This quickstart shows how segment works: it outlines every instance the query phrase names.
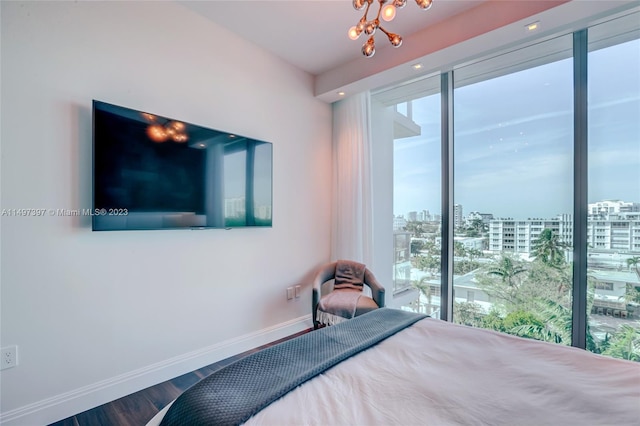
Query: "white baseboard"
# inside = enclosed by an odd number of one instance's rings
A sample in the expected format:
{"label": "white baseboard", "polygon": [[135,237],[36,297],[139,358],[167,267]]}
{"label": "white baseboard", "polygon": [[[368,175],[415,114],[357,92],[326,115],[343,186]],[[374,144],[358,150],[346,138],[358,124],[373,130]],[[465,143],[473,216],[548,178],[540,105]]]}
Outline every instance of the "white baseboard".
{"label": "white baseboard", "polygon": [[312,323],[310,314],[289,321],[194,351],[77,389],[5,412],[0,413],[0,425],[7,426],[47,425],[146,388],[171,379],[240,353],[291,335],[311,327]]}

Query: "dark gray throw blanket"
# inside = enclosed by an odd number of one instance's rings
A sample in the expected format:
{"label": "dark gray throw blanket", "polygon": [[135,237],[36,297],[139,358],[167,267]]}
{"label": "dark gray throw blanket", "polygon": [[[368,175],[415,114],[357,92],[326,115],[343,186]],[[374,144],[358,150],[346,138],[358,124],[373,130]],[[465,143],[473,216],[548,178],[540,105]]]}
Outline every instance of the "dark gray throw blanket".
{"label": "dark gray throw blanket", "polygon": [[251,354],[213,373],[183,393],[172,405],[161,422],[161,426],[218,425],[235,425],[243,423],[255,414],[296,387],[342,361],[372,346],[425,317],[424,315],[388,308],[381,308],[336,325],[320,329]]}

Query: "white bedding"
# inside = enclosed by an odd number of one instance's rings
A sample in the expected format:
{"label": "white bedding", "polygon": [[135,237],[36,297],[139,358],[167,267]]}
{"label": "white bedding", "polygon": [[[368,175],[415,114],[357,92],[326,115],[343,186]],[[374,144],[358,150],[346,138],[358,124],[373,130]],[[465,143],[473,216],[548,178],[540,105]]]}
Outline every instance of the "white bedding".
{"label": "white bedding", "polygon": [[640,364],[592,354],[584,350],[525,339],[485,330],[461,326],[433,319],[425,319],[325,372],[276,401],[249,420],[248,425],[510,425],[640,425]]}

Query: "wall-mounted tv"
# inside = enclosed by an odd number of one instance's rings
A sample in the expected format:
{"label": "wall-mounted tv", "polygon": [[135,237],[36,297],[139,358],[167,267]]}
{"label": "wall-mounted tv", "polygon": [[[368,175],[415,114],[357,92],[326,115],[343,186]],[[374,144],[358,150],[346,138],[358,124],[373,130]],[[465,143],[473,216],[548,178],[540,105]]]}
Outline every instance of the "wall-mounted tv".
{"label": "wall-mounted tv", "polygon": [[92,227],[94,231],[119,230],[194,229],[252,227],[272,227],[272,144],[231,133],[207,128],[174,119],[93,100],[93,196]]}

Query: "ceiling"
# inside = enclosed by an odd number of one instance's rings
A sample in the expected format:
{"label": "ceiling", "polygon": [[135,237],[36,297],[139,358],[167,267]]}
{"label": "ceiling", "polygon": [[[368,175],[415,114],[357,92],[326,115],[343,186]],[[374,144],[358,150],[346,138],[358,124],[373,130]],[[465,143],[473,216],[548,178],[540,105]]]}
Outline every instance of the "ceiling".
{"label": "ceiling", "polygon": [[[359,21],[363,13],[354,9],[350,0],[173,0],[199,15],[276,55],[296,67],[314,76],[314,95],[319,99],[329,103],[340,99],[342,95],[387,86],[425,75],[443,72],[465,63],[508,49],[584,28],[617,13],[626,13],[631,9],[640,9],[640,0],[434,0],[431,9],[422,11],[413,0],[408,0],[406,7],[397,11],[397,16],[392,22],[383,24],[387,30],[401,35],[404,40],[403,45],[395,50],[382,34],[376,34],[376,55],[366,59],[360,51],[365,39],[363,34],[357,41],[349,40],[347,30]],[[534,34],[524,30],[527,24],[537,21],[541,24]],[[425,65],[418,73],[409,66],[419,62]],[[377,11],[377,0],[374,0],[368,19]]]}
{"label": "ceiling", "polygon": [[[253,43],[262,47],[297,67],[314,75],[318,75],[362,56],[361,47],[366,39],[364,34],[356,41],[350,40],[347,35],[348,29],[359,21],[364,12],[355,10],[352,5],[352,0],[261,0],[255,1],[236,0],[232,1],[189,1],[181,2],[185,6]],[[406,40],[409,35],[470,9],[478,6],[487,0],[434,0],[432,7],[425,11],[420,9],[413,0],[409,0],[404,8],[397,11],[396,19],[383,25],[389,31],[400,34]],[[376,38],[377,50],[391,48],[383,34],[378,34]],[[376,0],[368,14],[369,20],[378,12]]]}

